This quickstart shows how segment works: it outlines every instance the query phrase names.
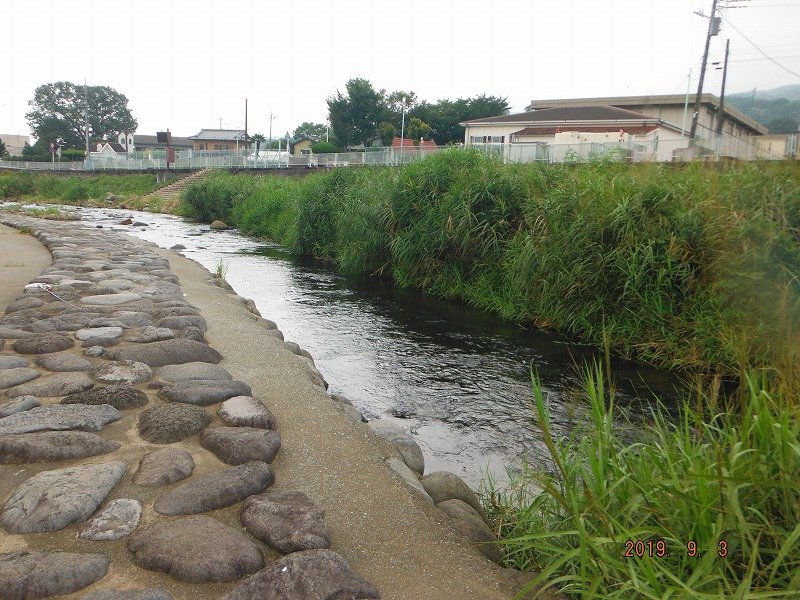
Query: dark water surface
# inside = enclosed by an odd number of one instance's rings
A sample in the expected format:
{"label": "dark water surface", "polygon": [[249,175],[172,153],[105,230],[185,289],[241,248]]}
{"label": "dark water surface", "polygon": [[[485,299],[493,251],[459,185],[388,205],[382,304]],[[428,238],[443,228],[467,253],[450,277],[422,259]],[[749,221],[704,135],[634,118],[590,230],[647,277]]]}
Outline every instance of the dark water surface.
{"label": "dark water surface", "polygon": [[[436,300],[415,291],[398,289],[384,279],[344,277],[325,263],[296,258],[278,246],[232,232],[210,232],[208,228],[176,217],[118,210],[83,209],[84,225],[117,229],[167,248],[180,243],[187,248],[180,252],[214,271],[221,261],[227,270],[226,279],[240,295],[254,300],[263,316],[276,322],[287,340],[296,341],[310,352],[333,392],[345,394],[367,418],[391,418],[413,436],[424,450],[427,471],[446,470],[456,473],[476,488],[486,472],[503,481],[507,466],[514,467],[524,456],[534,463],[546,454],[537,428],[532,424],[530,366],[538,371],[548,394],[555,428],[563,434],[585,409],[570,391],[578,385],[575,366],[598,356],[593,350],[557,336],[528,330],[457,303]],[[670,397],[675,391],[671,374],[617,359],[614,370],[620,400],[646,406],[654,394]],[[148,224],[146,228],[117,225],[125,216]]]}

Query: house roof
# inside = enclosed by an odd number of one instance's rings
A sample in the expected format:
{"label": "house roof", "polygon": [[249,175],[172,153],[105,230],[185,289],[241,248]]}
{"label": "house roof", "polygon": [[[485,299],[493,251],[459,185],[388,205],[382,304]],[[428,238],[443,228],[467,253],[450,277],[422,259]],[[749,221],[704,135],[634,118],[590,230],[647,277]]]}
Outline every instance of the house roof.
{"label": "house roof", "polygon": [[465,123],[471,125],[478,124],[515,123],[524,124],[542,122],[553,122],[610,121],[614,122],[623,121],[638,121],[644,123],[657,124],[659,119],[637,112],[612,106],[599,104],[601,105],[577,106],[568,106],[535,110],[527,112],[472,120]]}
{"label": "house roof", "polygon": [[[423,139],[422,141],[409,139],[403,137],[402,144],[403,149],[410,148],[421,147],[424,149],[435,149],[439,146],[432,140],[427,140]],[[401,137],[393,137],[391,147],[399,149],[401,146]]]}
{"label": "house roof", "polygon": [[596,133],[603,133],[620,132],[635,135],[643,135],[651,133],[658,129],[658,125],[632,125],[622,126],[615,124],[597,126],[571,125],[567,124],[559,126],[545,125],[528,127],[510,135],[517,137],[535,135],[550,135],[565,132]]}
{"label": "house roof", "polygon": [[113,150],[118,153],[124,153],[127,151],[126,150],[122,145],[117,142],[106,142],[107,145]]}
{"label": "house roof", "polygon": [[[543,100],[534,100],[525,108],[529,111],[568,106],[577,107],[583,106],[608,105],[619,107],[674,106],[683,107],[687,97],[680,93],[679,95],[671,95],[626,96]],[[726,102],[725,109],[726,118],[736,120],[741,124],[761,134],[765,134],[769,132],[765,126]],[[720,99],[713,94],[705,93],[701,97],[701,104],[708,106],[715,112],[719,109]],[[689,111],[692,110],[694,95],[690,99]]]}
{"label": "house roof", "polygon": [[215,129],[203,129],[197,134],[189,137],[188,139],[193,140],[229,141],[243,141],[245,138],[245,130]]}
{"label": "house roof", "polygon": [[[156,135],[142,135],[136,134],[134,137],[134,146],[164,146],[163,142],[158,142]],[[172,136],[172,147],[181,147],[192,148],[192,141],[187,137],[182,137]]]}

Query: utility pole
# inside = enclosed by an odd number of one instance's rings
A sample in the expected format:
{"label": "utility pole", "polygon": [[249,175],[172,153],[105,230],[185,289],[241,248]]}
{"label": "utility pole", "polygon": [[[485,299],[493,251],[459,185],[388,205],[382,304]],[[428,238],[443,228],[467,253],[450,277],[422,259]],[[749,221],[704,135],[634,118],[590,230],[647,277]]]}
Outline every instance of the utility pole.
{"label": "utility pole", "polygon": [[88,103],[88,87],[85,79],[84,90],[84,109],[85,131],[85,160],[89,160],[89,134],[88,111],[89,108]]}
{"label": "utility pole", "polygon": [[272,126],[274,118],[274,116],[272,112],[270,112],[269,121],[270,121],[269,130],[269,149],[271,149],[272,139]]}
{"label": "utility pole", "polygon": [[694,140],[698,124],[704,80],[711,38],[717,34],[719,29],[719,20],[716,16],[717,0],[712,0],[712,5],[704,51],[702,60],[697,94],[695,101],[694,110],[690,134],[690,140]]}
{"label": "utility pole", "polygon": [[722,134],[723,125],[725,117],[724,109],[725,105],[725,93],[729,51],[729,39],[727,39],[726,44],[722,83],[720,99],[720,103],[716,129],[716,134],[719,138]]}
{"label": "utility pole", "polygon": [[245,147],[247,150],[248,140],[248,101],[246,97],[245,102],[245,132],[244,130],[245,138]]}

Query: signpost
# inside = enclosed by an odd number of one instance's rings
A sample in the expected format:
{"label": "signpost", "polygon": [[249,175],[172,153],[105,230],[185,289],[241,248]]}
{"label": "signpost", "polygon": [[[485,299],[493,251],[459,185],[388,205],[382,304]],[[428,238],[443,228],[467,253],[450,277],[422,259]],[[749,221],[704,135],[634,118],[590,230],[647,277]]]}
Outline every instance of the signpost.
{"label": "signpost", "polygon": [[171,144],[172,137],[171,132],[168,130],[164,132],[157,132],[157,139],[158,143],[166,143],[166,163],[167,171],[171,170],[170,169],[170,164],[175,162],[175,151]]}

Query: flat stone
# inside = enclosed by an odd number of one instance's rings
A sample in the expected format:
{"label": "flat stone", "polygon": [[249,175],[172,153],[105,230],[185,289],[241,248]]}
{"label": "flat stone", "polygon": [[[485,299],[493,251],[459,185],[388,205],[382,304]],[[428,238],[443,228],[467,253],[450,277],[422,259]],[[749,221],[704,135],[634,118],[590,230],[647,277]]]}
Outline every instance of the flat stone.
{"label": "flat stone", "polygon": [[[23,339],[27,338],[31,336],[31,332],[22,330],[14,327],[0,326],[0,339],[4,340],[6,339]],[[1,350],[5,345],[5,340],[0,345]]]}
{"label": "flat stone", "polygon": [[99,327],[95,328],[81,329],[75,332],[77,339],[83,342],[85,346],[92,346],[97,345],[104,346],[109,346],[115,344],[123,334],[124,330],[120,327]]}
{"label": "flat stone", "polygon": [[129,280],[125,279],[106,279],[101,282],[101,287],[105,290],[112,292],[119,292],[129,290],[133,287],[133,283]]}
{"label": "flat stone", "polygon": [[45,304],[42,300],[34,297],[21,297],[6,307],[6,314],[10,314],[17,311],[39,308]]}
{"label": "flat stone", "polygon": [[128,304],[142,299],[141,295],[131,292],[122,292],[118,293],[97,295],[81,298],[81,303],[89,305],[107,306]]}
{"label": "flat stone", "polygon": [[113,500],[101,511],[85,525],[79,534],[79,538],[90,540],[116,540],[128,536],[137,526],[140,520],[142,512],[142,507],[138,500],[127,498]]}
{"label": "flat stone", "polygon": [[22,384],[40,377],[41,373],[37,370],[23,367],[15,368],[0,370],[0,389],[8,388]]}
{"label": "flat stone", "polygon": [[407,486],[416,492],[428,503],[433,504],[433,501],[424,489],[414,472],[410,470],[408,466],[401,460],[395,457],[390,457],[385,460],[386,465],[402,479]]}
{"label": "flat stone", "polygon": [[143,363],[132,361],[110,361],[102,364],[91,372],[91,376],[102,383],[115,384],[135,385],[151,380],[153,373],[149,366]]}
{"label": "flat stone", "polygon": [[127,327],[142,327],[151,326],[152,322],[150,317],[148,314],[138,311],[126,310],[124,311],[119,311],[115,312],[110,316],[114,320],[120,322]]}
{"label": "flat stone", "polygon": [[149,400],[145,392],[127,385],[112,385],[108,386],[100,386],[92,390],[65,396],[60,403],[64,405],[74,404],[101,405],[107,404],[119,410],[122,410],[141,407],[147,404]]}
{"label": "flat stone", "polygon": [[250,395],[253,391],[246,383],[235,380],[192,380],[180,382],[161,388],[159,395],[165,400],[171,402],[179,402],[202,406],[206,406],[226,400],[233,397]]}
{"label": "flat stone", "polygon": [[129,338],[129,341],[137,343],[146,343],[172,339],[176,338],[173,330],[165,328],[150,326],[144,326],[138,334]]}
{"label": "flat stone", "polygon": [[148,408],[139,415],[138,428],[141,437],[147,441],[159,444],[169,444],[179,441],[196,434],[206,427],[212,421],[210,416],[203,408],[182,403],[169,403]]}
{"label": "flat stone", "polygon": [[63,469],[41,472],[19,485],[6,503],[1,517],[2,525],[11,533],[39,533],[59,530],[73,523],[84,521],[91,516],[123,476],[126,470],[125,464],[121,462],[104,463],[70,467]]}
{"label": "flat stone", "polygon": [[293,599],[314,600],[371,600],[380,599],[380,594],[374,586],[356,574],[344,558],[329,549],[317,549],[291,553],[278,560],[271,562],[259,572],[236,585],[222,600],[284,600]]}
{"label": "flat stone", "polygon": [[199,309],[191,305],[184,303],[177,305],[167,306],[159,305],[158,310],[158,318],[173,317],[195,315],[199,315],[200,313]]}
{"label": "flat stone", "polygon": [[490,527],[490,522],[475,492],[460,478],[456,475],[452,473],[444,471],[438,471],[429,474],[421,478],[420,482],[424,489],[437,505],[442,502],[454,499],[458,499],[472,507],[481,517],[484,522]]}
{"label": "flat stone", "polygon": [[204,318],[199,315],[185,315],[179,316],[164,317],[156,322],[156,327],[163,327],[176,330],[182,330],[191,327],[195,327],[199,329],[203,332],[207,331],[207,324]]}
{"label": "flat stone", "polygon": [[250,496],[261,492],[274,482],[274,475],[268,464],[261,462],[252,462],[224,468],[180,485],[155,501],[154,508],[158,513],[166,515],[178,515],[195,514],[229,506]]}
{"label": "flat stone", "polygon": [[224,368],[216,364],[201,362],[192,362],[178,365],[170,365],[160,368],[156,371],[156,375],[161,379],[168,382],[178,382],[196,380],[233,380],[232,375]]}
{"label": "flat stone", "polygon": [[231,465],[238,465],[253,461],[262,461],[270,464],[280,449],[281,441],[280,435],[276,431],[244,427],[216,427],[204,429],[200,437],[201,446],[213,452],[221,461]]}
{"label": "flat stone", "polygon": [[26,433],[42,431],[54,431],[73,430],[98,431],[108,424],[121,418],[121,413],[110,405],[91,406],[80,404],[71,406],[57,405],[41,406],[0,419],[0,434],[9,434]]}
{"label": "flat stone", "polygon": [[57,332],[69,332],[78,330],[86,326],[93,318],[97,318],[98,313],[72,313],[35,321],[30,326],[31,331],[36,333]]}
{"label": "flat stone", "polygon": [[84,554],[61,552],[38,552],[17,551],[8,553],[0,554],[0,593],[4,599],[36,599],[69,594],[80,590],[105,577],[111,560],[102,554]]}
{"label": "flat stone", "polygon": [[380,437],[393,444],[398,450],[402,458],[411,470],[421,476],[424,472],[424,457],[420,446],[398,425],[391,421],[383,419],[376,419],[368,423],[367,426]]}
{"label": "flat stone", "polygon": [[501,559],[501,552],[500,547],[494,534],[485,523],[479,513],[469,505],[457,498],[438,503],[437,507],[450,517],[454,528],[458,534],[475,546],[482,554],[495,563],[499,563]]}
{"label": "flat stone", "polygon": [[5,395],[10,398],[27,395],[31,395],[40,398],[62,396],[90,389],[94,384],[85,374],[76,372],[68,372],[64,373],[57,373],[41,377],[27,383],[22,384],[6,390]]}
{"label": "flat stone", "polygon": [[58,333],[45,333],[41,334],[31,335],[18,340],[12,344],[12,349],[21,354],[44,354],[62,351],[73,347],[75,343],[72,338]]}
{"label": "flat stone", "polygon": [[96,591],[80,597],[79,600],[174,600],[173,595],[168,591],[158,588],[141,588],[143,589],[129,590],[105,589]]}
{"label": "flat stone", "polygon": [[192,473],[195,465],[191,454],[187,451],[180,448],[166,447],[149,453],[142,458],[138,469],[133,478],[134,483],[144,486],[159,486],[172,484],[189,477]]}
{"label": "flat stone", "polygon": [[245,501],[240,518],[242,523],[251,535],[285,554],[298,551],[331,547],[330,536],[324,521],[324,511],[320,508],[303,492],[295,492],[275,493],[252,496]]}
{"label": "flat stone", "polygon": [[276,422],[275,418],[269,409],[260,401],[250,396],[238,396],[229,399],[222,403],[218,413],[223,423],[230,426],[243,427],[251,427],[265,429],[276,429]]}
{"label": "flat stone", "polygon": [[49,431],[45,432],[18,434],[6,434],[0,435],[0,463],[25,463],[50,462],[88,457],[112,452],[120,447],[119,443],[111,441],[93,433],[78,431]]}
{"label": "flat stone", "polygon": [[10,401],[0,405],[0,419],[18,413],[26,411],[41,405],[40,401],[34,396],[20,396]]}
{"label": "flat stone", "polygon": [[90,320],[87,325],[88,328],[113,327],[119,327],[124,329],[128,327],[124,322],[118,319],[107,317],[101,317]]}
{"label": "flat stone", "polygon": [[112,360],[131,360],[144,363],[152,368],[175,364],[180,364],[192,362],[200,362],[219,363],[222,359],[222,355],[206,344],[192,340],[178,339],[174,340],[167,340],[112,349],[107,353]]}
{"label": "flat stone", "polygon": [[179,336],[181,339],[194,341],[207,344],[207,341],[203,333],[200,329],[193,327],[189,327],[179,331]]}
{"label": "flat stone", "polygon": [[80,356],[67,352],[60,352],[58,353],[39,355],[36,359],[37,364],[50,371],[59,372],[84,372],[89,371],[93,364]]}
{"label": "flat stone", "polygon": [[30,364],[27,360],[21,357],[11,356],[0,356],[0,370],[12,369],[17,368],[26,367]]}
{"label": "flat stone", "polygon": [[[134,555],[134,561],[144,568],[166,573],[177,579],[194,583],[234,581],[259,570],[265,562],[257,545],[244,533],[205,515],[198,515],[154,523],[132,534],[128,542],[128,548]],[[299,600],[303,596],[294,596]]]}

